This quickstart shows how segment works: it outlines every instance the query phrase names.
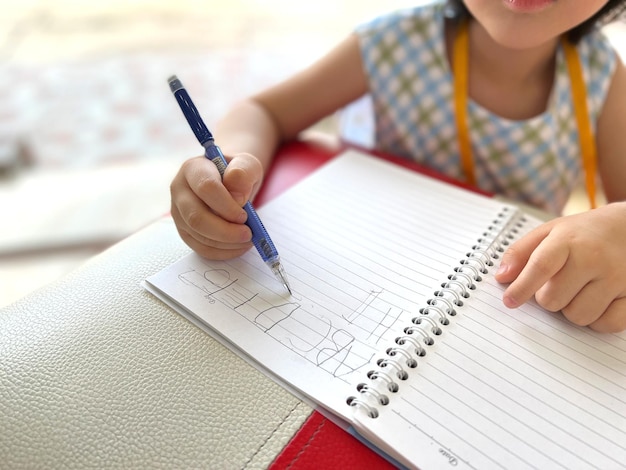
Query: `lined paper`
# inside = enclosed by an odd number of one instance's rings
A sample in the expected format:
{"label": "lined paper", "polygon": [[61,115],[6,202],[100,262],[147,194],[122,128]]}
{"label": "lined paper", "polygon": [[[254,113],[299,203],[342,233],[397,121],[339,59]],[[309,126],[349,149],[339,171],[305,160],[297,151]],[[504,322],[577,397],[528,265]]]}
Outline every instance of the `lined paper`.
{"label": "lined paper", "polygon": [[[432,346],[424,346],[427,355],[417,358],[418,367],[409,371],[409,380],[398,380],[399,392],[387,391],[385,379],[370,380],[366,377],[402,333],[466,255],[503,211],[513,214],[516,208],[433,180],[372,157],[350,150],[258,211],[281,255],[294,295],[288,296],[255,251],[226,262],[207,261],[192,253],[147,280],[147,288],[281,383],[357,426],[360,433],[410,466],[452,465],[471,468],[518,467],[522,468],[573,467],[602,462],[608,467],[626,459],[626,386],[626,338],[622,335],[598,335],[530,305],[512,312],[501,307],[502,288],[487,274]],[[380,417],[367,418],[364,408],[347,406],[347,397],[372,398],[355,391],[358,383],[390,398],[389,404],[378,406]],[[539,222],[528,218],[527,229]]]}

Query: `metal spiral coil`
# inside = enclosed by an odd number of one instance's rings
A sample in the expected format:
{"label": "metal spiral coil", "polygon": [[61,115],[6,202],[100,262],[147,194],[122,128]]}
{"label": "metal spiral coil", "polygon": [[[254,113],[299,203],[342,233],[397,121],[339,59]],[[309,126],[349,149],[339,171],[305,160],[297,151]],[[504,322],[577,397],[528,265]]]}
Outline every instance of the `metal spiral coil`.
{"label": "metal spiral coil", "polygon": [[425,306],[419,309],[419,314],[411,319],[411,324],[402,329],[404,334],[395,338],[395,344],[385,350],[387,356],[376,360],[376,366],[367,373],[368,382],[357,385],[358,396],[352,396],[347,399],[348,405],[363,408],[369,417],[374,418],[379,417],[379,407],[387,405],[391,399],[385,392],[397,393],[400,389],[400,382],[407,380],[410,376],[410,370],[418,368],[418,360],[427,355],[427,349],[435,344],[434,336],[440,336],[450,324],[450,320],[458,314],[458,309],[463,307],[464,299],[468,299],[486,274],[505,249],[523,226],[525,219],[516,212],[511,213],[510,207],[504,207],[491,224],[453,271],[427,301]]}

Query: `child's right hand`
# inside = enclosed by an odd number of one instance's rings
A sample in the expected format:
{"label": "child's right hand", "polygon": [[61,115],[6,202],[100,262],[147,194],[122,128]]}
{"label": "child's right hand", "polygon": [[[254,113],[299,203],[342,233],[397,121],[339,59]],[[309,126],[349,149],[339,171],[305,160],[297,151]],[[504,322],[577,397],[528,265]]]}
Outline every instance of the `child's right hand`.
{"label": "child's right hand", "polygon": [[223,180],[214,164],[203,156],[192,158],[184,163],[170,185],[171,199],[171,214],[181,237],[186,244],[203,257],[217,260],[230,259],[241,255],[251,247],[251,231],[245,223],[247,214],[242,207],[259,188],[263,175],[263,170],[259,161],[250,154],[238,154],[230,159]]}

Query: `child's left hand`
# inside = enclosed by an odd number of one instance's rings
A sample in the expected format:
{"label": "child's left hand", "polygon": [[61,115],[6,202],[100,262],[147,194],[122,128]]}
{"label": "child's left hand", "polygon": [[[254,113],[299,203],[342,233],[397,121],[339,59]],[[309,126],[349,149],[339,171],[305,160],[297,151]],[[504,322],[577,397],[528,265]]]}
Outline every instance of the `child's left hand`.
{"label": "child's left hand", "polygon": [[555,219],[533,230],[511,246],[503,256],[500,268],[496,274],[496,280],[503,283],[511,282],[503,296],[505,306],[512,308],[518,307],[534,295],[537,303],[547,310],[555,312],[560,311],[572,322],[578,325],[587,325],[598,332],[618,332],[626,329],[626,201],[607,205],[585,213]]}

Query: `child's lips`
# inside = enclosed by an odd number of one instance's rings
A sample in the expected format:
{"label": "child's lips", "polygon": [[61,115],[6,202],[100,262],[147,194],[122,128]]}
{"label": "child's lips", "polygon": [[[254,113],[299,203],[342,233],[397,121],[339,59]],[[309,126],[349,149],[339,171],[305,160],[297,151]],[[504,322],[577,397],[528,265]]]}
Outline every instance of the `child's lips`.
{"label": "child's lips", "polygon": [[504,2],[511,10],[522,13],[533,13],[538,12],[546,8],[555,2],[557,0],[504,0]]}

